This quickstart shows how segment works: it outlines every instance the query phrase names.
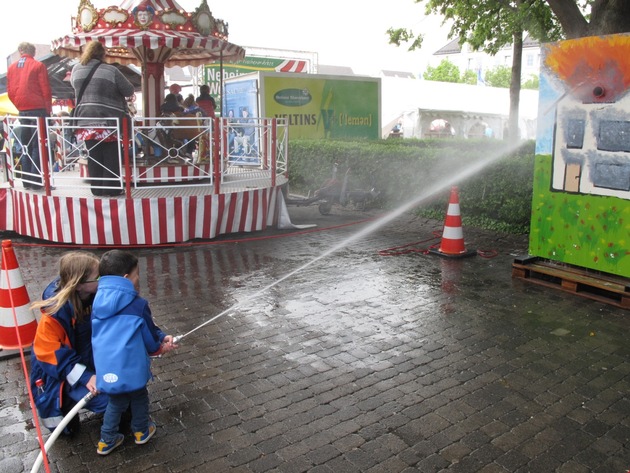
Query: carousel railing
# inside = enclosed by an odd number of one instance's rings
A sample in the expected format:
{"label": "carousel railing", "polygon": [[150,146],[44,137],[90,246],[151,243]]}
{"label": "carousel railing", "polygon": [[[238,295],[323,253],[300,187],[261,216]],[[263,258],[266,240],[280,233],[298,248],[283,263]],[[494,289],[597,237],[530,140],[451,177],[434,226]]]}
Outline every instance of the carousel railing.
{"label": "carousel railing", "polygon": [[[206,186],[213,185],[216,177],[212,171],[213,151],[213,129],[215,125],[214,120],[194,117],[161,117],[154,122],[150,120],[136,121],[133,126],[131,135],[133,136],[131,151],[133,158],[133,180],[135,186],[149,187],[158,185],[177,186],[182,181],[186,181],[190,185]],[[159,173],[165,166],[173,169],[177,168],[180,172],[170,173]]]}
{"label": "carousel railing", "polygon": [[[125,190],[129,198],[134,188],[194,186],[211,186],[213,193],[220,193],[222,185],[228,183],[245,187],[256,185],[263,178],[271,179],[271,185],[275,187],[277,176],[287,174],[288,123],[283,119],[252,118],[247,124],[224,118],[183,117],[138,118],[128,125],[125,119],[112,118],[111,125],[102,127],[105,133],[99,143],[107,136],[116,136],[122,146],[118,147],[118,172],[113,172],[110,178],[103,178],[109,189]],[[10,186],[33,189],[42,186],[47,193],[58,188],[91,188],[88,166],[98,166],[87,144],[76,139],[76,132],[93,119],[66,117],[33,118],[35,124],[25,124],[16,117],[4,117],[4,130],[7,177]]]}
{"label": "carousel railing", "polygon": [[49,171],[47,177],[51,188],[80,188],[84,186],[88,188],[115,190],[125,190],[124,157],[123,148],[117,146],[116,169],[107,169],[108,176],[99,177],[99,181],[106,182],[107,186],[93,186],[88,177],[88,168],[106,168],[103,164],[93,157],[95,147],[109,139],[116,139],[119,132],[119,120],[112,120],[111,124],[100,127],[103,131],[103,136],[89,145],[85,142],[76,140],[75,133],[87,123],[90,118],[81,118],[71,119],[67,117],[60,118],[46,117],[46,123],[48,160],[41,160],[41,164],[49,163],[47,167]]}
{"label": "carousel railing", "polygon": [[[11,171],[16,167],[20,168],[17,176],[26,188],[42,186],[42,175],[45,174],[39,156],[41,152],[41,144],[38,140],[38,129],[41,124],[35,116],[31,119],[22,120],[21,124],[17,119],[7,118],[5,125],[3,132],[3,136],[5,145],[4,149],[7,156],[12,158],[6,165],[7,178],[11,184],[15,174]],[[10,126],[11,123],[17,123],[17,126]]]}

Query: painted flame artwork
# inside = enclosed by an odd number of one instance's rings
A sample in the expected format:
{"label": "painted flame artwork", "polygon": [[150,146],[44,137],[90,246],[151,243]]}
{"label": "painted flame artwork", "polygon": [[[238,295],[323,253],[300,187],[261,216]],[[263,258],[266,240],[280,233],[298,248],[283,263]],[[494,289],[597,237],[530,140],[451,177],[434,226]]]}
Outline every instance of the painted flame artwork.
{"label": "painted flame artwork", "polygon": [[618,35],[599,37],[588,37],[547,45],[548,50],[545,62],[546,67],[567,84],[572,93],[579,95],[586,102],[613,102],[619,99],[620,95],[624,94],[630,85],[630,37]]}

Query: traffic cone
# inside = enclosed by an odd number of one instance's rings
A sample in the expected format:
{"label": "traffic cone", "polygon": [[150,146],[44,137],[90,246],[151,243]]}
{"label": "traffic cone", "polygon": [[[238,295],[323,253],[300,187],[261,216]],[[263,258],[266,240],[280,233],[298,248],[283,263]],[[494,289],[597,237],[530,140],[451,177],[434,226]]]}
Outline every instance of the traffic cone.
{"label": "traffic cone", "polygon": [[37,327],[37,321],[30,307],[30,301],[28,293],[23,281],[20,269],[10,240],[3,240],[0,269],[0,349],[16,349],[28,347],[33,343]]}
{"label": "traffic cone", "polygon": [[278,229],[307,229],[311,228],[316,227],[316,224],[293,224],[289,215],[286,203],[283,192],[279,190],[278,194],[277,205],[277,225],[276,225]]}
{"label": "traffic cone", "polygon": [[429,252],[443,256],[453,258],[460,258],[475,255],[476,251],[467,251],[464,242],[459,203],[458,192],[458,188],[454,185],[451,189],[449,204],[443,229],[441,243],[439,249],[430,249]]}

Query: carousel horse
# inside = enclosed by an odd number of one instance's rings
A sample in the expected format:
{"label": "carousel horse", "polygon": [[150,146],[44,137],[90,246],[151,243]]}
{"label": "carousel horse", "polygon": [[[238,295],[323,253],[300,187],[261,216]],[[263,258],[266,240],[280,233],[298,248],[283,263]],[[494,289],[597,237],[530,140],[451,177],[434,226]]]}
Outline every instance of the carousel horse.
{"label": "carousel horse", "polygon": [[[191,154],[191,148],[187,148],[189,143],[195,143],[198,148],[198,158],[197,163],[209,162],[210,156],[209,140],[207,131],[210,122],[199,112],[194,115],[186,115],[180,112],[163,113],[157,123],[155,141],[163,147],[167,149],[174,148],[178,150],[184,148]],[[197,118],[194,120],[178,120],[185,117],[192,117]]]}

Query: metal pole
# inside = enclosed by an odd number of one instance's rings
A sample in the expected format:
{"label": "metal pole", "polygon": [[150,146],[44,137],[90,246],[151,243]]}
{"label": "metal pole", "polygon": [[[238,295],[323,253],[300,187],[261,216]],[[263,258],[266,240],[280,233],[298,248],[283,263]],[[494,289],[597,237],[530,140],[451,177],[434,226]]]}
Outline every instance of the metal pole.
{"label": "metal pole", "polygon": [[223,52],[221,49],[220,54],[220,91],[219,89],[220,97],[220,117],[224,116],[223,115],[223,102],[222,98],[223,94]]}

